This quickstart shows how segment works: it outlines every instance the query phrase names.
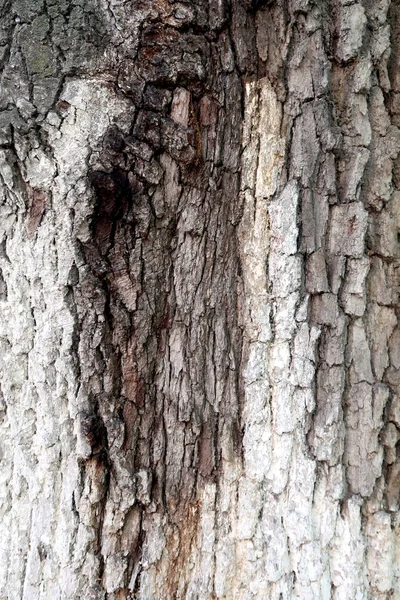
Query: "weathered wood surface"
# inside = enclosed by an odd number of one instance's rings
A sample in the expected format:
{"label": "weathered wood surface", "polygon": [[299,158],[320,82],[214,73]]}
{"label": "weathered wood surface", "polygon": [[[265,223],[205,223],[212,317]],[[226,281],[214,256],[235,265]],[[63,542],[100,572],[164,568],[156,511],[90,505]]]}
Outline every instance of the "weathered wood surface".
{"label": "weathered wood surface", "polygon": [[400,1],[278,0],[266,3],[241,0],[199,0],[194,3],[151,0],[1,0],[0,189],[0,600],[262,600],[400,600],[400,471],[397,448],[400,437],[400,332],[398,321],[400,194]]}

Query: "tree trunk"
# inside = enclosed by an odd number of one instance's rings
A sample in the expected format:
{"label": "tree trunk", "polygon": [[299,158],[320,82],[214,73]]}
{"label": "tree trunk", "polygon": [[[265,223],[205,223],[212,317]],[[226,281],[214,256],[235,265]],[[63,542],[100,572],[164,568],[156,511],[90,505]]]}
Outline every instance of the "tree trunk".
{"label": "tree trunk", "polygon": [[269,0],[199,0],[193,3],[158,0],[1,0],[0,172],[1,176],[0,320],[0,598],[10,600],[262,600],[400,600],[400,329],[398,322],[400,195],[400,0]]}

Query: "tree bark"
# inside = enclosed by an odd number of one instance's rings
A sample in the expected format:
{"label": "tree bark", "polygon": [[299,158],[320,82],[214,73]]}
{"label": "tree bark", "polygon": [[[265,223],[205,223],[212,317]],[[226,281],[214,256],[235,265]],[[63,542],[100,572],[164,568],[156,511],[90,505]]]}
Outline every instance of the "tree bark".
{"label": "tree bark", "polygon": [[0,307],[0,600],[235,600],[400,599],[400,462],[400,329],[398,323],[400,196],[400,0],[291,0],[200,0],[195,3],[139,0],[1,0],[0,11],[1,88],[0,93]]}

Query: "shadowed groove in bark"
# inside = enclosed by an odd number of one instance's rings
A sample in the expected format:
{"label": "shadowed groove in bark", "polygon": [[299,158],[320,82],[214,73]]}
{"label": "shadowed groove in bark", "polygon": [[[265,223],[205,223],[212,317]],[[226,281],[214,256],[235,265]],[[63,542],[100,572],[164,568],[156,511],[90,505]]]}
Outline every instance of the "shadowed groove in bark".
{"label": "shadowed groove in bark", "polygon": [[[228,352],[237,354],[239,333],[235,333],[235,292],[229,282],[237,269],[230,204],[234,201],[240,148],[240,79],[227,73],[228,83],[222,87],[235,92],[226,101],[213,78],[220,73],[204,67],[204,60],[218,60],[218,40],[206,44],[203,36],[152,23],[143,27],[138,63],[125,61],[117,84],[135,102],[136,112],[128,136],[111,126],[105,134],[91,179],[96,199],[91,224],[91,239],[83,243],[83,250],[89,267],[90,289],[104,289],[109,307],[108,333],[103,338],[101,352],[115,382],[111,396],[102,393],[100,403],[109,414],[114,412],[115,427],[124,427],[123,445],[113,451],[110,465],[112,470],[125,469],[133,482],[137,473],[152,473],[147,489],[136,495],[143,512],[141,542],[146,547],[134,549],[138,560],[128,568],[135,573],[135,588],[139,594],[141,577],[140,564],[145,563],[151,534],[156,540],[160,532],[147,533],[154,520],[154,511],[163,518],[166,546],[160,549],[161,569],[166,569],[158,584],[165,595],[185,594],[189,584],[183,577],[190,553],[196,552],[200,523],[200,511],[194,509],[204,481],[214,481],[219,468],[221,425],[226,420],[225,435],[237,437],[230,429],[238,430],[237,381],[233,370],[231,406],[223,407],[228,365]],[[194,64],[177,62],[174,45],[193,53]],[[227,101],[230,109],[231,131],[221,128],[226,119],[222,105]],[[189,273],[184,263],[185,253],[197,258],[198,265]],[[222,154],[215,168],[216,133],[220,139]],[[199,145],[200,130],[207,141],[205,148]],[[115,397],[123,412],[115,414]],[[174,100],[179,93],[183,97],[179,108]],[[197,47],[203,62],[196,63]],[[105,588],[110,587],[105,569]],[[223,401],[217,409],[216,397]],[[124,584],[130,584],[128,572]],[[141,78],[149,83],[142,87]],[[214,263],[217,255],[222,264]],[[97,276],[103,283],[95,284]],[[162,192],[169,185],[169,193]]]}

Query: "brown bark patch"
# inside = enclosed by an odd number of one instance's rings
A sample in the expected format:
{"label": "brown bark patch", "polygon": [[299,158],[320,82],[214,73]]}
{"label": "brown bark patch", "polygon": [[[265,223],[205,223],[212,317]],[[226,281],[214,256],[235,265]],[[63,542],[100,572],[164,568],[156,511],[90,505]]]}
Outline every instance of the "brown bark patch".
{"label": "brown bark patch", "polygon": [[201,99],[199,105],[200,119],[200,124],[205,127],[208,127],[215,124],[217,120],[219,105],[218,107],[218,103],[209,96],[206,95]]}
{"label": "brown bark patch", "polygon": [[178,597],[177,592],[179,588],[180,577],[184,575],[187,562],[192,553],[192,549],[196,544],[201,515],[201,507],[197,501],[189,501],[185,503],[180,503],[179,508],[174,512],[173,520],[175,527],[173,532],[169,537],[167,542],[166,551],[168,558],[169,570],[166,581],[166,597],[174,600]]}
{"label": "brown bark patch", "polygon": [[31,188],[27,183],[27,190],[29,202],[28,217],[27,216],[26,229],[28,238],[32,239],[35,233],[39,226],[45,211],[46,205],[47,197],[46,193],[42,190]]}
{"label": "brown bark patch", "polygon": [[123,447],[122,447],[125,452],[132,449],[134,436],[134,430],[137,423],[138,412],[136,408],[132,402],[125,402],[123,409],[124,430],[124,438]]}
{"label": "brown bark patch", "polygon": [[201,436],[199,442],[199,471],[203,477],[207,478],[211,476],[214,470],[215,466],[215,455],[214,438],[212,429],[210,423],[206,423],[203,428]]}
{"label": "brown bark patch", "polygon": [[115,591],[115,600],[127,600],[131,597],[129,588],[121,588]]}

